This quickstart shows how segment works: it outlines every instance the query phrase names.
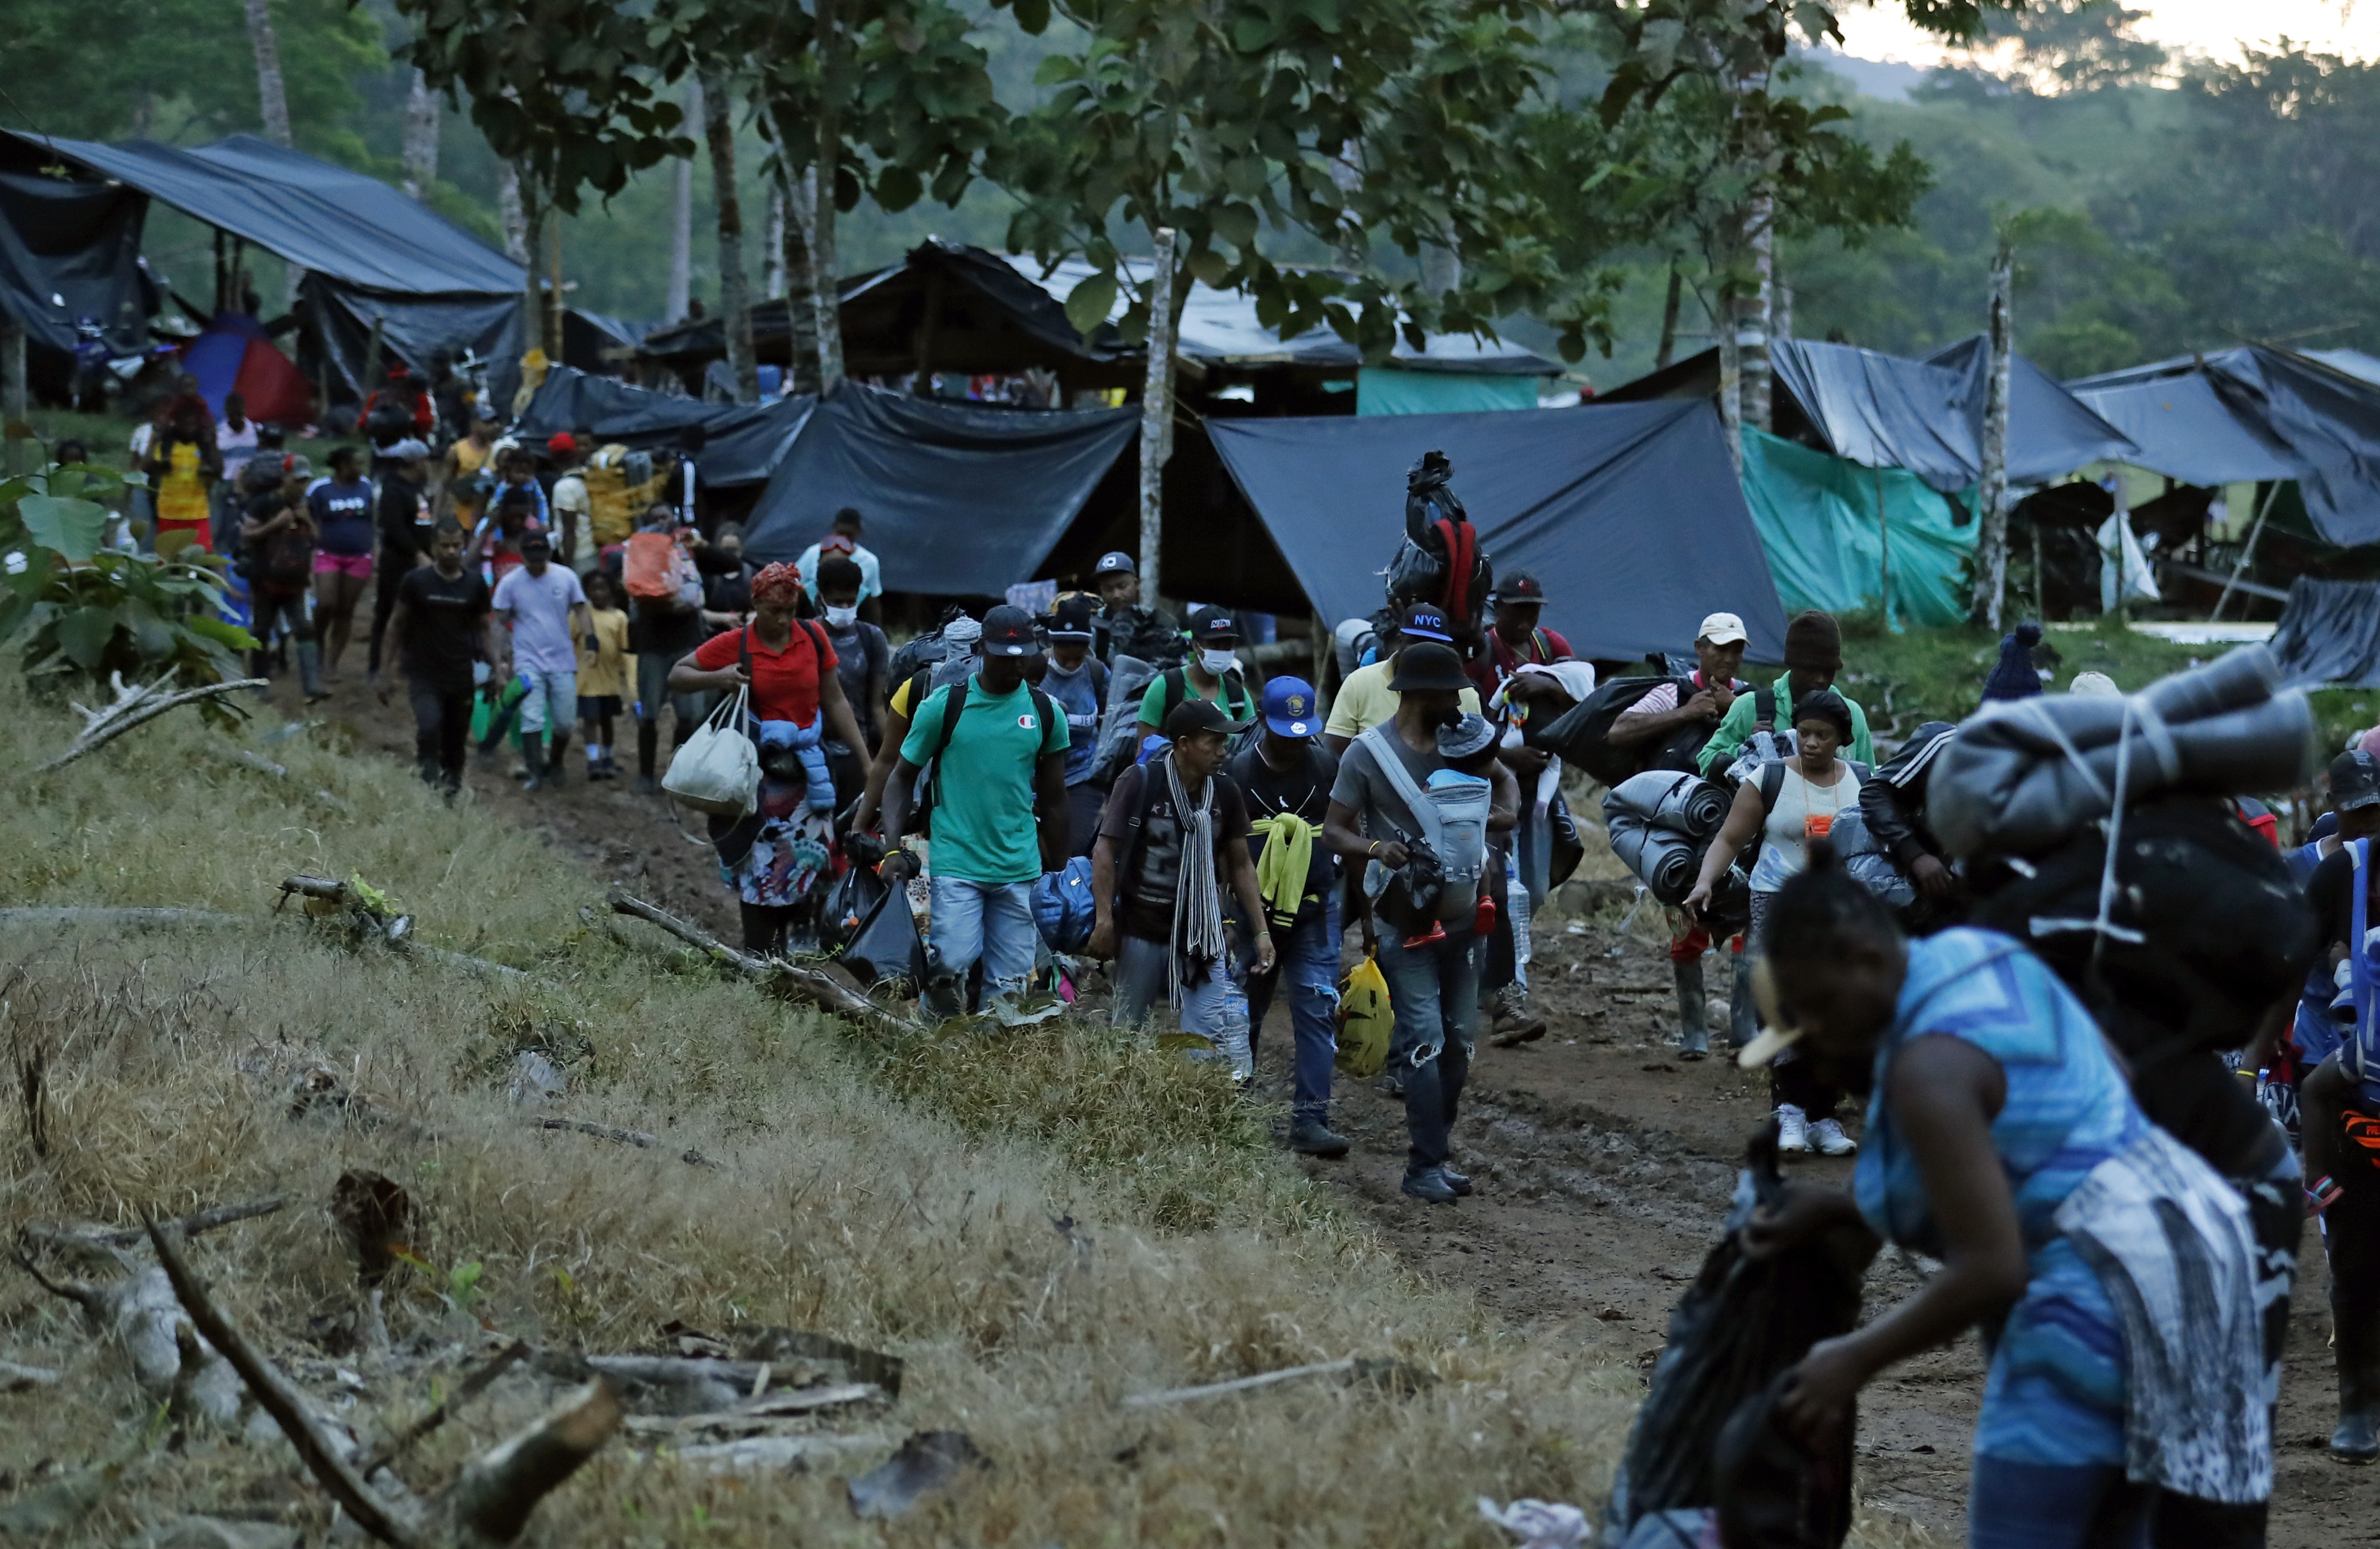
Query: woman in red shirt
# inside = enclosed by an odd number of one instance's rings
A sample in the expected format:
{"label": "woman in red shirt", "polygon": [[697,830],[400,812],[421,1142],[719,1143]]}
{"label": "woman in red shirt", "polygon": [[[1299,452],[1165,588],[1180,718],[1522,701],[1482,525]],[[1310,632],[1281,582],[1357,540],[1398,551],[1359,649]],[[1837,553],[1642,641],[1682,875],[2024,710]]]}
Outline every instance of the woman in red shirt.
{"label": "woman in red shirt", "polygon": [[822,628],[795,617],[802,594],[798,571],[780,562],[762,570],[751,582],[752,622],[713,637],[672,667],[668,687],[672,692],[750,690],[749,708],[761,753],[762,777],[757,811],[743,819],[711,818],[710,835],[721,857],[722,878],[737,894],[747,951],[782,952],[789,926],[805,911],[831,861],[834,797],[820,742],[824,732],[850,746],[864,746],[835,668],[836,657]]}

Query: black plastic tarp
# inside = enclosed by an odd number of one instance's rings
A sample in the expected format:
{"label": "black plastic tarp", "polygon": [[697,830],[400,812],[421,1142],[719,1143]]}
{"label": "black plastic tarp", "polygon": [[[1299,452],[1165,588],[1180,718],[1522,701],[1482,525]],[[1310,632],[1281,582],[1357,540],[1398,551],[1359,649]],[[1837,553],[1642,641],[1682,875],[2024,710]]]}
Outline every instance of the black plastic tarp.
{"label": "black plastic tarp", "polygon": [[1130,409],[1081,411],[1000,409],[916,397],[848,382],[808,417],[747,523],[746,551],[759,561],[790,560],[825,533],[836,510],[850,506],[865,513],[868,546],[884,558],[885,584],[893,590],[940,595],[996,596],[1034,573],[1135,433],[1139,411]]}
{"label": "black plastic tarp", "polygon": [[77,323],[86,318],[99,326],[113,346],[136,350],[146,341],[146,321],[154,305],[153,292],[139,262],[147,201],[130,189],[98,182],[63,179],[32,172],[0,172],[0,311],[16,320],[36,344],[69,351],[77,342]]}
{"label": "black plastic tarp", "polygon": [[810,397],[787,398],[759,406],[715,403],[659,393],[612,378],[553,366],[517,422],[520,434],[534,445],[555,434],[590,426],[601,442],[624,444],[640,449],[676,445],[686,426],[701,423],[708,440],[698,460],[704,479],[716,488],[760,482],[776,471],[816,402]]}
{"label": "black plastic tarp", "polygon": [[140,140],[116,144],[30,137],[0,131],[13,150],[6,161],[19,166],[55,155],[112,178],[315,273],[358,287],[405,294],[477,293],[518,295],[525,287],[524,268],[388,184],[250,135],[235,135],[210,145],[187,150]]}
{"label": "black plastic tarp", "polygon": [[367,290],[309,273],[300,290],[310,306],[329,365],[343,387],[334,388],[334,397],[358,399],[378,383],[365,383],[373,321],[379,320],[382,349],[428,376],[432,356],[443,350],[456,363],[472,354],[486,363],[491,399],[498,419],[505,416],[519,384],[518,360],[523,351],[520,324],[521,300],[517,296],[427,295]]}
{"label": "black plastic tarp", "polygon": [[2131,461],[2192,483],[2210,484],[2277,478],[2296,481],[2313,530],[2326,542],[2343,546],[2380,543],[2380,386],[2324,361],[2265,346],[2249,346],[2199,357],[2182,358],[2069,384],[2084,401],[2113,406],[2151,426]]}
{"label": "black plastic tarp", "polygon": [[2325,684],[2361,688],[2380,687],[2380,582],[2313,579],[2301,577],[2295,579],[2270,647],[2293,685]]}
{"label": "black plastic tarp", "polygon": [[[1845,345],[1781,340],[1771,346],[1776,380],[1798,402],[1825,449],[1864,467],[1902,468],[1946,494],[1969,488],[1979,480],[1986,356],[1979,335],[1918,361]],[[2094,460],[2125,456],[2132,449],[2128,438],[2020,356],[2011,360],[2007,477],[2013,485],[2050,482]]]}
{"label": "black plastic tarp", "polygon": [[1780,660],[1785,619],[1756,530],[1733,472],[1718,414],[1706,401],[1670,400],[1572,409],[1386,417],[1210,420],[1207,427],[1217,450],[1324,620],[1370,615],[1384,600],[1381,575],[1402,536],[1405,470],[1425,450],[1442,449],[1453,462],[1454,485],[1500,574],[1527,567],[1545,583],[1548,616],[1582,655],[1620,659],[1687,651],[1701,620],[1712,611],[1735,611],[1745,620],[1754,659]]}

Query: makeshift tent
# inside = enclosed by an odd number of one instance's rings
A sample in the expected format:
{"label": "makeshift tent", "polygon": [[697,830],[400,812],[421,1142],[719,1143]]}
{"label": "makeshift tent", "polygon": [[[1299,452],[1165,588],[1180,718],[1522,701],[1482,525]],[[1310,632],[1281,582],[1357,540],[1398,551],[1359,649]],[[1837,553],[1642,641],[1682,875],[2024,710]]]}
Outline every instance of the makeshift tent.
{"label": "makeshift tent", "polygon": [[1359,369],[1356,379],[1357,415],[1383,415],[1533,409],[1538,406],[1538,377],[1524,375],[1476,375],[1368,366]]}
{"label": "makeshift tent", "polygon": [[2380,542],[2380,385],[2310,357],[2263,346],[2248,346],[2218,353],[2177,359],[2069,384],[2075,395],[2101,413],[2136,426],[2137,452],[2122,459],[2195,485],[2277,479],[2296,481],[2313,528],[2325,542],[2343,546]]}
{"label": "makeshift tent", "polygon": [[237,391],[242,397],[248,418],[268,425],[297,426],[311,418],[313,392],[295,365],[270,341],[258,319],[244,313],[225,313],[215,318],[207,330],[182,349],[183,368],[198,380],[200,390],[219,422],[224,416],[225,396]]}
{"label": "makeshift tent", "polygon": [[1744,432],[1743,488],[1780,600],[1789,611],[1812,607],[1838,614],[1876,605],[1888,595],[1893,620],[1925,626],[1959,624],[1967,617],[1968,587],[1961,571],[1975,548],[1976,524],[1961,525],[1948,499],[1908,470],[1864,468],[1755,429]]}
{"label": "makeshift tent", "polygon": [[[2060,480],[2090,463],[2123,457],[2133,449],[2127,436],[2071,395],[2064,386],[2021,355],[2011,355],[2006,478],[2013,486],[2031,487]],[[1980,333],[1925,357],[1926,365],[1950,371],[1961,378],[1963,405],[1970,434],[1977,449],[1979,473],[1989,354],[1987,337]]]}
{"label": "makeshift tent", "polygon": [[2270,646],[2291,683],[2307,686],[2321,684],[2360,688],[2380,687],[2380,581],[2322,580],[2301,577],[2294,580]]}
{"label": "makeshift tent", "polygon": [[1138,411],[1128,409],[1075,412],[982,408],[917,397],[848,382],[808,416],[747,520],[745,549],[757,561],[792,560],[824,533],[835,511],[849,505],[865,512],[868,545],[888,561],[887,582],[897,590],[940,595],[998,596],[1011,584],[1029,579],[1137,430]]}
{"label": "makeshift tent", "polygon": [[1453,463],[1453,482],[1500,573],[1527,567],[1545,582],[1549,614],[1582,655],[1619,659],[1684,651],[1706,615],[1723,608],[1744,617],[1755,660],[1780,660],[1785,619],[1751,514],[1733,476],[1719,421],[1707,402],[1670,401],[1570,409],[1406,417],[1209,420],[1207,429],[1221,458],[1325,621],[1370,615],[1384,601],[1380,572],[1402,537],[1405,471],[1424,450],[1442,449]]}
{"label": "makeshift tent", "polygon": [[97,325],[113,347],[128,353],[146,344],[146,321],[158,306],[153,288],[139,261],[147,201],[130,189],[102,183],[71,181],[13,169],[0,173],[0,311],[17,322],[33,343],[67,352],[78,343],[78,324],[87,319]]}
{"label": "makeshift tent", "polygon": [[[477,350],[504,365],[499,401],[509,393],[517,338],[507,344],[493,319],[504,305],[516,309],[527,281],[524,268],[383,182],[249,135],[236,135],[207,146],[185,150],[141,140],[112,144],[0,132],[0,168],[25,172],[58,160],[111,179],[264,249],[304,270],[326,335],[332,335],[334,363],[352,391],[363,387],[359,348],[376,314],[389,348],[416,367],[426,367],[431,349]],[[351,332],[345,324],[361,323],[356,351],[342,350],[338,342]]]}
{"label": "makeshift tent", "polygon": [[676,445],[686,426],[701,424],[707,443],[698,460],[705,480],[716,488],[763,482],[775,472],[816,401],[805,396],[754,406],[717,403],[652,392],[613,378],[552,366],[518,421],[517,433],[530,445],[540,445],[553,434],[591,426],[601,443],[621,443],[638,450]]}
{"label": "makeshift tent", "polygon": [[653,331],[654,324],[622,320],[571,307],[563,313],[563,362],[577,369],[601,374],[618,374],[620,367],[636,353],[643,339]]}

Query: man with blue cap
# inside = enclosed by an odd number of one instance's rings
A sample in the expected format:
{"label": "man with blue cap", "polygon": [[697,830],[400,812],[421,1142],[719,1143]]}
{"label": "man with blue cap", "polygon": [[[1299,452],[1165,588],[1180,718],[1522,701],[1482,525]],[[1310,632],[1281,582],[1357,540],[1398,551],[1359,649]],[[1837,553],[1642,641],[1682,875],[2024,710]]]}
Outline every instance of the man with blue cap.
{"label": "man with blue cap", "polygon": [[1301,678],[1283,677],[1269,679],[1263,691],[1261,737],[1232,757],[1225,769],[1245,795],[1251,824],[1248,842],[1277,954],[1274,972],[1248,977],[1246,984],[1251,1045],[1257,1041],[1275,992],[1286,983],[1294,1044],[1291,1148],[1302,1154],[1335,1159],[1346,1155],[1350,1143],[1327,1127],[1335,1044],[1339,947],[1342,934],[1337,859],[1320,838],[1339,762],[1317,738],[1322,726],[1316,689]]}

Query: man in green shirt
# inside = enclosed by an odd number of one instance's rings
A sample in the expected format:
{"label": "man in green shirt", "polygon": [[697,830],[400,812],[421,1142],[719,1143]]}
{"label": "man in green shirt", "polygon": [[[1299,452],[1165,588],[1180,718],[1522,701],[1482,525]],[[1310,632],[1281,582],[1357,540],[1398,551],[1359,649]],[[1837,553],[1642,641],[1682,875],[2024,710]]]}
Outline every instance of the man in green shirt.
{"label": "man in green shirt", "polygon": [[[1784,654],[1787,673],[1774,682],[1775,728],[1790,726],[1791,706],[1803,694],[1832,687],[1841,665],[1840,633],[1837,622],[1825,613],[1811,609],[1797,616],[1787,626]],[[1698,756],[1699,767],[1706,778],[1725,770],[1738,756],[1742,745],[1754,733],[1759,695],[1740,692]],[[1841,750],[1841,756],[1873,765],[1874,749],[1864,711],[1858,701],[1847,694],[1842,696],[1852,714],[1853,736]]]}
{"label": "man in green shirt", "polygon": [[[981,662],[974,677],[934,690],[917,710],[884,792],[882,833],[904,833],[917,779],[931,764],[930,815],[931,908],[923,1004],[943,1018],[964,1011],[965,980],[978,958],[985,964],[985,1009],[1020,995],[1027,986],[1037,953],[1030,889],[1044,871],[1062,868],[1071,847],[1064,774],[1071,738],[1064,713],[1026,677],[1041,648],[1031,619],[1021,608],[1002,605],[986,613],[977,651]],[[907,851],[895,850],[879,870],[889,884],[903,886],[917,868]]]}

